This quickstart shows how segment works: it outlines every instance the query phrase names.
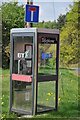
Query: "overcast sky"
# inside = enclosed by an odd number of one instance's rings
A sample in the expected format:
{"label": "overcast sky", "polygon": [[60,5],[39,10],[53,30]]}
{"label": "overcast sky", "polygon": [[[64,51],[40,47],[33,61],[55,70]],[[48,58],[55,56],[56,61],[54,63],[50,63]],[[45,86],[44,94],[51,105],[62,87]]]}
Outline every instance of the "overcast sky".
{"label": "overcast sky", "polygon": [[[57,20],[57,18],[58,18],[60,14],[66,14],[66,13],[69,9],[69,4],[73,5],[73,0],[68,0],[70,1],[66,0],[33,0],[33,4],[36,5],[38,5],[40,9],[39,14],[39,21],[44,21],[42,20],[46,21],[50,21]],[[24,4],[25,5],[27,0],[1,0],[4,2],[8,1],[9,2],[14,1],[18,1],[19,4]]]}

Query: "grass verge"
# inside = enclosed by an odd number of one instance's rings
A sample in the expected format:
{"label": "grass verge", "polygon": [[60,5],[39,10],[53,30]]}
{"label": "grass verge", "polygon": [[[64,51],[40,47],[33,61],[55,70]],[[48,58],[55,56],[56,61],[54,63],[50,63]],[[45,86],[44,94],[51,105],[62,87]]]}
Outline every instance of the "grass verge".
{"label": "grass verge", "polygon": [[[71,72],[71,70],[65,68],[61,68],[62,74],[63,84],[64,96],[63,94],[62,87],[62,83],[61,76],[59,76],[59,107],[58,112],[54,111],[46,113],[47,114],[41,114],[33,117],[36,118],[63,118],[68,117],[66,118],[70,118],[74,117],[72,118],[78,117],[78,76],[77,76]],[[8,70],[2,70],[2,97],[0,99],[1,99],[2,109],[2,119],[3,117],[6,118],[17,118],[18,116],[18,115],[14,113],[10,113],[9,110],[9,105],[10,89],[10,71]],[[48,86],[44,86],[46,85],[44,84],[42,89],[41,86],[40,85],[40,90],[43,90],[43,88],[47,87],[49,88],[47,88],[49,92],[50,88],[49,90],[50,86],[51,83],[50,82]],[[43,98],[45,102],[46,99]],[[40,92],[42,95],[42,91]]]}

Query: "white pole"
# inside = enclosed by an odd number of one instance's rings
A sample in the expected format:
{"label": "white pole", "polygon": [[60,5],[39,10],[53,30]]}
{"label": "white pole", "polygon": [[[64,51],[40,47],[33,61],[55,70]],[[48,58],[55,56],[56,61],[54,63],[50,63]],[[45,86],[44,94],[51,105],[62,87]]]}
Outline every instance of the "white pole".
{"label": "white pole", "polygon": [[[32,27],[32,23],[27,22],[25,25],[25,28],[29,28]],[[32,5],[33,4],[33,0],[27,0],[27,4],[31,4]],[[33,21],[33,13],[31,11],[31,21]]]}

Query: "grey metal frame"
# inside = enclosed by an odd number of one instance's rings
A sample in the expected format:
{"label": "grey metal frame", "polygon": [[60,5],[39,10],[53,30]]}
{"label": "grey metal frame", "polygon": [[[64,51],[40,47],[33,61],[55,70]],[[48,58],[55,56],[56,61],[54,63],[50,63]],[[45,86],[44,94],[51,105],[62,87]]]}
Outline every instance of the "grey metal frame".
{"label": "grey metal frame", "polygon": [[9,104],[10,110],[11,112],[12,104],[12,71],[13,59],[13,36],[14,35],[10,34],[11,46],[11,54],[10,67],[10,102],[9,100],[10,104],[9,102],[10,106]]}
{"label": "grey metal frame", "polygon": [[[34,63],[35,57],[34,59],[35,54],[34,56],[35,46],[35,33],[17,33],[19,34],[15,33],[11,33],[10,37],[11,41],[11,59],[10,63],[11,61],[10,66],[11,66],[10,70],[11,74],[10,79],[10,103],[9,108],[10,106],[10,111],[12,111],[23,114],[24,112],[24,114],[32,114],[33,116],[34,110]],[[33,59],[32,72],[33,73],[32,76],[32,113],[28,113],[30,112],[26,113],[28,112],[26,111],[22,110],[24,111],[15,109],[12,108],[12,71],[13,65],[12,67],[13,63],[13,37],[15,36],[32,36],[33,38]]]}

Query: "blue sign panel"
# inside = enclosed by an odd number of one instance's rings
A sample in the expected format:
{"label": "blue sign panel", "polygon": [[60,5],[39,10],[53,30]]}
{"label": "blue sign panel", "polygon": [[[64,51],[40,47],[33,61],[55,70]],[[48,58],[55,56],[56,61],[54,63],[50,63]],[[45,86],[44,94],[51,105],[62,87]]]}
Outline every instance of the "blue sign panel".
{"label": "blue sign panel", "polygon": [[54,49],[50,54],[46,53],[48,54],[42,52],[41,48],[40,50],[42,57],[43,60],[48,59],[53,57]]}
{"label": "blue sign panel", "polygon": [[25,22],[38,22],[39,20],[39,6],[30,5],[26,5],[25,18]]}

